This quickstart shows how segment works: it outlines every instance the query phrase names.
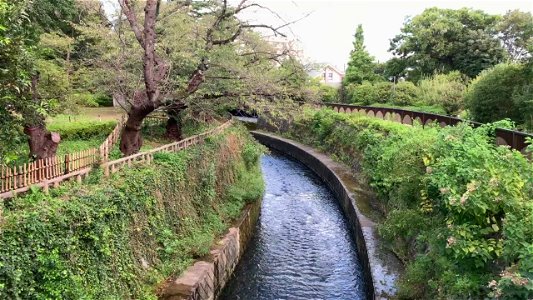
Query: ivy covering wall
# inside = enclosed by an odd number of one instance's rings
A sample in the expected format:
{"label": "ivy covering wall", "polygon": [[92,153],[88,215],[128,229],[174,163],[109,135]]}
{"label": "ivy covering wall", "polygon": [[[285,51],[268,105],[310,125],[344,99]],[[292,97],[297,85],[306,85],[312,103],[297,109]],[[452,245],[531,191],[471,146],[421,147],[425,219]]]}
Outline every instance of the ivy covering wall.
{"label": "ivy covering wall", "polygon": [[165,153],[154,155],[154,163],[150,165],[141,164],[122,170],[108,178],[103,178],[100,172],[95,172],[82,184],[70,184],[51,190],[50,196],[34,191],[26,196],[5,202],[0,221],[0,299],[155,299],[159,285],[166,279],[177,276],[196,258],[207,254],[214,240],[225,231],[247,202],[255,201],[262,196],[263,186],[258,160],[263,148],[251,139],[244,128],[231,128],[222,135],[207,139],[205,143],[177,153]]}

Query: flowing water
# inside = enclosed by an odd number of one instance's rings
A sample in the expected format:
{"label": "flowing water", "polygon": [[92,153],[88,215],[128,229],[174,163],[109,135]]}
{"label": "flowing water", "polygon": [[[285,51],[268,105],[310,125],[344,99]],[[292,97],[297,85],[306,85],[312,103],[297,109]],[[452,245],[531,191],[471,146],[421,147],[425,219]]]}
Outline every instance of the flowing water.
{"label": "flowing water", "polygon": [[261,162],[266,188],[261,210],[261,215],[253,238],[242,259],[219,299],[241,299],[246,300],[267,299],[365,299],[365,288],[361,264],[358,258],[355,244],[348,229],[348,225],[332,193],[314,173],[298,162],[276,154],[263,156]]}

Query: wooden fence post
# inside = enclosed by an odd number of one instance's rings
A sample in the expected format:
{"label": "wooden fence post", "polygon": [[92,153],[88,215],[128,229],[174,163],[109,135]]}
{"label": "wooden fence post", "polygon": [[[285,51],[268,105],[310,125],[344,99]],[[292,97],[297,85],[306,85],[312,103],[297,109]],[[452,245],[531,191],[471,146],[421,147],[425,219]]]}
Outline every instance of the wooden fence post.
{"label": "wooden fence post", "polygon": [[64,173],[65,175],[69,173],[70,171],[70,165],[69,167],[70,161],[70,155],[68,154],[66,154],[64,159],[65,169]]}

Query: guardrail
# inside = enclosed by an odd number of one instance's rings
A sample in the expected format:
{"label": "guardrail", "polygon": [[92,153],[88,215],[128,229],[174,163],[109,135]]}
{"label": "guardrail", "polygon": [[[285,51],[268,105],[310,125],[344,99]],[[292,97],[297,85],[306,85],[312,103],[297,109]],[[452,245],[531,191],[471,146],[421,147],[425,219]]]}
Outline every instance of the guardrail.
{"label": "guardrail", "polygon": [[[353,113],[358,112],[373,117],[399,122],[399,123],[412,125],[413,123],[417,122],[424,126],[430,123],[437,123],[441,126],[456,125],[461,122],[466,122],[476,127],[481,126],[482,123],[461,119],[456,117],[437,114],[413,111],[395,108],[364,106],[336,103],[314,103],[314,105],[329,107],[338,112]],[[525,154],[528,145],[527,138],[533,138],[533,134],[528,134],[523,132],[499,128],[495,129],[496,141],[497,145],[507,145]]]}

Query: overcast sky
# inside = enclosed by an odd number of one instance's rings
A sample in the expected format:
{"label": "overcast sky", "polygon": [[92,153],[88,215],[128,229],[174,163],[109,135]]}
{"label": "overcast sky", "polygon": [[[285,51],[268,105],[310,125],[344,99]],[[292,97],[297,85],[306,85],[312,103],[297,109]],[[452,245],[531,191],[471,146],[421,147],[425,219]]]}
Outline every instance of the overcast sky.
{"label": "overcast sky", "polygon": [[[292,32],[301,43],[305,55],[316,62],[324,62],[333,64],[342,69],[347,62],[357,24],[363,24],[366,48],[378,61],[385,61],[392,56],[388,51],[389,46],[389,40],[399,33],[406,17],[419,14],[426,8],[432,7],[447,8],[457,8],[468,7],[481,10],[493,14],[503,14],[509,10],[516,9],[533,12],[533,0],[525,1],[515,1],[465,0],[461,1],[453,0],[439,1],[425,0],[411,1],[389,0],[321,0],[256,0],[256,2],[268,7],[280,14],[287,21],[296,20],[310,13],[308,17],[290,26]],[[263,10],[247,13],[246,18],[263,22],[280,22],[270,13]]]}
{"label": "overcast sky", "polygon": [[[533,0],[502,0],[498,1],[490,0],[443,0],[439,1],[429,0],[404,1],[398,0],[272,0],[248,0],[258,3],[271,9],[288,22],[308,16],[296,23],[291,25],[289,34],[299,41],[306,57],[313,61],[333,64],[342,70],[347,62],[349,53],[352,48],[353,37],[357,24],[363,25],[367,50],[379,61],[385,61],[392,56],[388,51],[389,45],[389,40],[399,33],[406,17],[416,15],[422,12],[425,8],[434,7],[455,9],[465,7],[479,9],[492,14],[503,14],[509,10],[518,9],[525,11],[533,12]],[[241,18],[268,24],[278,25],[284,23],[267,10],[251,9]],[[241,0],[229,0],[234,4],[239,3]]]}

